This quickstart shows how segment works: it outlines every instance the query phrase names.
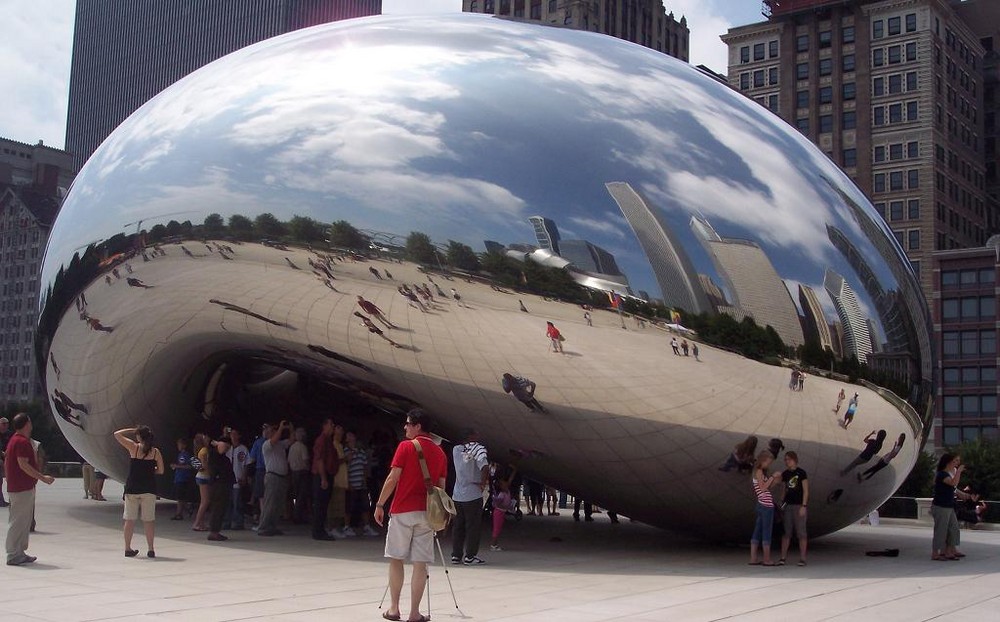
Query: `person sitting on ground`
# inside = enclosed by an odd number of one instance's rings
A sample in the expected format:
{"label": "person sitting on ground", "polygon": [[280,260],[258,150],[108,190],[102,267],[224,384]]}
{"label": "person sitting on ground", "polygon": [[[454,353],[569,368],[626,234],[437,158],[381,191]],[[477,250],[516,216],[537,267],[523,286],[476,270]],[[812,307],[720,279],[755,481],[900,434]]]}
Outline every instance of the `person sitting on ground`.
{"label": "person sitting on ground", "polygon": [[733,451],[725,463],[718,470],[728,472],[735,468],[740,472],[749,471],[752,466],[758,442],[758,438],[754,435],[750,435],[743,441],[735,446]]}

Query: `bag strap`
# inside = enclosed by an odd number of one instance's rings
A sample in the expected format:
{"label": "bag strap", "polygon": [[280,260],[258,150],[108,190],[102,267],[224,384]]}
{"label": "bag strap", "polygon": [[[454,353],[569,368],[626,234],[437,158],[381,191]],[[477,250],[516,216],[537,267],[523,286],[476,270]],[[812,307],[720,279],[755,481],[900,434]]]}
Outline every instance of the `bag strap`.
{"label": "bag strap", "polygon": [[434,486],[431,480],[428,467],[426,462],[421,444],[415,437],[411,442],[413,443],[416,449],[425,485],[427,491],[431,492]]}

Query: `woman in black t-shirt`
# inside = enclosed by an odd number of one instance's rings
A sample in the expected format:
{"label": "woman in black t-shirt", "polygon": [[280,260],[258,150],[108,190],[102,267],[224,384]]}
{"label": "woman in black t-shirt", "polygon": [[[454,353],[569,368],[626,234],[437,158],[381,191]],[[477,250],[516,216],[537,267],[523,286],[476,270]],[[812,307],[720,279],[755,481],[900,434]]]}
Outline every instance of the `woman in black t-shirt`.
{"label": "woman in black t-shirt", "polygon": [[930,510],[934,521],[932,555],[932,560],[943,561],[953,561],[965,556],[957,551],[960,535],[958,520],[954,510],[956,489],[964,469],[959,455],[946,453],[940,457],[935,477],[933,502]]}

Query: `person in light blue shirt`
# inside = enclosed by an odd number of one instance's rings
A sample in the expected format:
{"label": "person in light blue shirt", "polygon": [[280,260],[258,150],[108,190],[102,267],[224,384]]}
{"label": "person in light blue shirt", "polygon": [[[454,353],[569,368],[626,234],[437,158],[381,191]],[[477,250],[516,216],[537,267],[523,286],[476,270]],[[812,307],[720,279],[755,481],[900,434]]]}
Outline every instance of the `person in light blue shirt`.
{"label": "person in light blue shirt", "polygon": [[453,447],[453,464],[455,465],[456,479],[452,497],[456,507],[457,515],[453,524],[452,540],[453,544],[451,560],[453,564],[476,565],[486,563],[478,556],[483,509],[483,493],[489,481],[489,462],[486,448],[478,442],[478,432],[469,428],[462,433],[463,443]]}

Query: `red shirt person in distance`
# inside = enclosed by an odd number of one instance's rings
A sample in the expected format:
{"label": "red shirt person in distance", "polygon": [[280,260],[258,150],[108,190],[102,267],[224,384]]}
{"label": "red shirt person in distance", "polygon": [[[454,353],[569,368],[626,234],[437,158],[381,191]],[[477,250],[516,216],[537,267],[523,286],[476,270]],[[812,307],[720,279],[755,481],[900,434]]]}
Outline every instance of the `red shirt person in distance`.
{"label": "red shirt person in distance", "polygon": [[406,440],[400,443],[391,462],[391,469],[377,501],[374,516],[376,522],[381,526],[385,518],[384,507],[387,500],[394,493],[386,539],[385,556],[390,559],[389,577],[390,605],[383,617],[389,620],[401,620],[399,602],[404,579],[404,561],[409,560],[413,566],[411,578],[411,598],[409,621],[421,621],[427,619],[419,612],[419,603],[426,585],[427,565],[434,560],[434,534],[426,519],[426,500],[427,492],[414,440],[420,443],[432,483],[443,488],[447,473],[447,457],[430,437],[430,418],[422,410],[414,409],[408,413],[404,429]]}

